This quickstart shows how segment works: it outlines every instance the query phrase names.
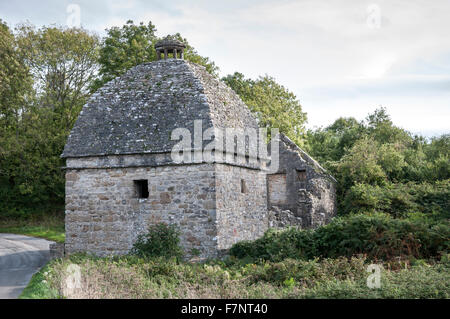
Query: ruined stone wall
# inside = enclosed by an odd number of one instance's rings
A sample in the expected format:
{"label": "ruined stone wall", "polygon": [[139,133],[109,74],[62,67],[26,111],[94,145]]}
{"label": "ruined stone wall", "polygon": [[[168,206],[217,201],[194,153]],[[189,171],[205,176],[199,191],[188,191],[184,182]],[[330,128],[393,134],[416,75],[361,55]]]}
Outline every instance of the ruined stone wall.
{"label": "ruined stone wall", "polygon": [[303,228],[314,228],[327,223],[336,215],[336,198],[335,181],[322,167],[285,136],[281,135],[279,151],[279,168],[276,174],[268,175],[268,193],[269,225],[275,227],[297,226]]}
{"label": "ruined stone wall", "polygon": [[336,184],[328,179],[318,177],[320,178],[314,178],[309,181],[310,203],[311,207],[310,222],[310,227],[315,228],[329,223],[334,216],[335,216],[337,212],[336,205]]}
{"label": "ruined stone wall", "polygon": [[261,237],[267,229],[268,225],[267,220],[267,205],[266,174],[258,170],[221,164],[216,164],[216,195],[217,233],[218,249],[228,249],[235,243],[242,240],[252,240]]}
{"label": "ruined stone wall", "polygon": [[[188,253],[194,248],[200,250],[200,257],[213,257],[216,251],[215,196],[215,172],[213,164],[193,165],[115,168],[82,168],[76,169],[66,168],[66,252],[70,254],[77,251],[88,251],[101,256],[127,253],[139,234],[145,232],[149,224],[160,222],[178,224],[182,232],[181,238],[182,244]],[[134,180],[148,179],[149,197],[145,199],[136,198]],[[104,159],[89,158],[68,161],[68,165],[80,167],[95,164]]]}

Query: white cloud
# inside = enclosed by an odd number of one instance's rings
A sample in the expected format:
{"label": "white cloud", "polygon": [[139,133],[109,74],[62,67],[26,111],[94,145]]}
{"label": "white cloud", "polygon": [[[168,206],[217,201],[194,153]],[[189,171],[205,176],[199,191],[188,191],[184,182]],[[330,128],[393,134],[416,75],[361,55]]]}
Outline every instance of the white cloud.
{"label": "white cloud", "polygon": [[[426,102],[428,113],[410,112],[404,119],[396,118],[407,127],[429,131],[437,127],[446,131],[449,114],[441,111],[448,107],[449,97],[421,98],[430,95],[426,90],[433,92],[433,85],[442,86],[436,78],[427,82],[426,73],[429,68],[446,80],[450,74],[450,39],[447,34],[450,27],[450,2],[445,0],[427,0],[317,1],[311,0],[288,1],[284,0],[218,2],[214,1],[157,1],[147,2],[134,0],[130,1],[99,2],[80,1],[83,25],[101,32],[104,28],[123,24],[129,19],[139,22],[151,20],[157,27],[159,35],[180,32],[201,54],[211,57],[226,75],[237,70],[252,78],[267,73],[298,95],[305,108],[310,114],[310,125],[323,125],[325,117],[330,122],[344,113],[364,116],[376,106],[382,104],[392,108],[394,114],[408,105],[416,111]],[[422,77],[421,97],[409,81]],[[342,96],[340,90],[346,92],[347,96]],[[392,84],[395,90],[390,88],[386,83]],[[379,19],[373,15],[379,11]],[[21,12],[14,12],[15,17]],[[52,16],[46,17],[51,22]],[[372,86],[368,91],[366,85]]]}

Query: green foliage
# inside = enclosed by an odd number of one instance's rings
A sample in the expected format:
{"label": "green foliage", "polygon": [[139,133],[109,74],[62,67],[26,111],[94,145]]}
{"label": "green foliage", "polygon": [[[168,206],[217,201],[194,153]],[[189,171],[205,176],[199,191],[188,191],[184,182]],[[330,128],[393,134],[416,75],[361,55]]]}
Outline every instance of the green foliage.
{"label": "green foliage", "polygon": [[26,65],[29,67],[34,79],[34,86],[37,94],[34,106],[38,108],[44,108],[52,111],[53,121],[57,121],[57,128],[69,130],[71,129],[82,107],[85,103],[89,95],[88,87],[96,75],[97,70],[98,50],[99,39],[94,35],[83,29],[56,27],[43,27],[38,29],[30,25],[20,25],[16,28],[17,36],[17,42]]}
{"label": "green foliage", "polygon": [[[30,97],[32,89],[32,79],[28,68],[25,64],[21,55],[16,41],[14,35],[5,23],[0,18],[0,141],[3,136],[16,125],[20,118],[20,113],[24,108],[27,101]],[[0,142],[0,155],[5,151]]]}
{"label": "green foliage", "polygon": [[333,124],[324,129],[319,127],[316,131],[308,130],[306,143],[305,147],[319,162],[330,167],[331,163],[339,161],[354,144],[358,140],[364,135],[365,131],[364,125],[353,118],[338,118]]}
{"label": "green foliage", "polygon": [[65,233],[64,214],[60,212],[48,213],[37,213],[29,214],[27,219],[19,218],[16,215],[9,219],[2,216],[0,216],[0,233],[10,233],[21,234],[36,237],[43,238],[54,241],[63,243],[65,240]]}
{"label": "green foliage", "polygon": [[448,266],[441,264],[433,266],[421,266],[400,270],[395,272],[387,271],[382,272],[380,288],[376,289],[368,289],[365,278],[360,280],[354,280],[350,279],[344,280],[332,280],[320,282],[305,293],[304,298],[323,298],[332,299],[336,298],[343,299],[371,299],[380,298],[387,299],[444,298],[448,298],[450,293],[448,283],[444,282],[449,280],[449,270]]}
{"label": "green foliage", "polygon": [[113,27],[107,30],[107,36],[103,39],[99,53],[99,61],[100,65],[99,74],[101,78],[96,80],[92,87],[92,91],[95,91],[109,81],[123,74],[132,67],[145,62],[156,60],[156,52],[153,46],[157,40],[155,33],[157,28],[150,22],[146,25],[142,22],[137,26],[130,19],[123,27]]}
{"label": "green foliage", "polygon": [[382,185],[386,182],[404,182],[413,181],[418,182],[448,179],[450,172],[449,162],[450,138],[448,134],[434,138],[428,143],[424,138],[412,135],[408,132],[394,125],[383,107],[368,115],[365,121],[359,122],[352,118],[340,118],[328,127],[308,131],[306,149],[334,174],[338,177],[341,188],[346,189],[357,183],[367,183],[373,185]]}
{"label": "green foliage", "polygon": [[348,152],[342,157],[341,161],[337,164],[336,169],[342,183],[349,186],[356,183],[365,183],[377,185],[384,185],[387,179],[387,175],[380,162],[381,154],[379,154],[379,145],[373,140],[367,137],[364,137],[356,142]]}
{"label": "green foliage", "polygon": [[328,258],[336,258],[342,256],[350,257],[362,253],[372,260],[389,260],[398,256],[413,256],[417,258],[430,258],[438,256],[444,252],[448,252],[450,241],[450,224],[446,221],[435,221],[399,219],[392,219],[388,215],[376,214],[371,216],[363,215],[356,215],[343,218],[336,218],[329,224],[314,230],[298,230],[294,228],[283,231],[276,231],[270,230],[261,238],[254,241],[246,241],[235,244],[230,250],[230,254],[239,258],[249,257],[256,260],[260,259],[274,261],[280,261],[287,258],[300,259],[312,259],[317,257]]}
{"label": "green foliage", "polygon": [[10,34],[8,38],[15,50],[5,50],[6,60],[16,59],[16,77],[27,71],[33,84],[26,98],[18,93],[23,91],[23,84],[18,81],[9,81],[11,90],[17,93],[13,113],[14,121],[10,121],[6,127],[1,126],[0,143],[0,204],[1,218],[17,217],[27,218],[37,211],[60,209],[64,201],[64,173],[61,169],[65,162],[60,158],[67,137],[75,121],[82,106],[89,96],[88,87],[94,76],[97,66],[97,49],[98,39],[84,30],[53,27],[44,27],[37,29],[30,25],[19,25],[14,35]]}
{"label": "green foliage", "polygon": [[50,263],[45,266],[39,271],[33,275],[30,281],[23,291],[19,297],[19,299],[57,299],[61,298],[57,288],[51,287],[46,275],[52,267],[52,263]]}
{"label": "green foliage", "polygon": [[[157,58],[154,46],[161,38],[156,37],[156,28],[150,20],[146,26],[142,21],[136,26],[132,20],[128,20],[126,24],[121,27],[113,27],[107,30],[107,35],[102,41],[99,60],[100,66],[99,72],[100,78],[96,79],[91,87],[91,91],[95,91],[109,81],[121,75],[134,66],[147,62],[155,61]],[[200,56],[194,48],[189,44],[187,40],[178,33],[177,34],[169,36],[182,42],[186,45],[184,56],[186,60],[205,66],[206,70],[212,74],[217,75],[218,68],[209,58]]]}
{"label": "green foliage", "polygon": [[394,184],[390,183],[382,187],[365,184],[356,184],[349,189],[342,204],[342,213],[357,213],[383,211],[394,217],[407,217],[409,213],[421,213],[430,218],[437,218],[439,219],[450,218],[450,180],[444,180],[433,183],[417,183],[411,182],[403,184],[401,183]]}
{"label": "green foliage", "polygon": [[[448,209],[448,202],[438,193],[442,193],[442,185],[440,181],[448,180],[450,175],[450,136],[446,134],[428,141],[424,138],[419,136],[413,136],[405,130],[395,126],[384,108],[380,108],[368,115],[365,121],[359,122],[352,118],[340,118],[328,127],[307,131],[306,149],[338,180],[338,205],[340,214],[367,211],[382,211],[398,217],[403,216],[406,211],[415,211],[421,212],[435,210],[440,214]],[[422,191],[430,196],[428,197],[420,195]],[[432,197],[435,201],[425,200]]]}
{"label": "green foliage", "polygon": [[274,128],[279,128],[280,132],[284,134],[301,146],[303,143],[304,125],[307,119],[298,100],[294,94],[281,85],[276,82],[274,78],[268,76],[260,77],[256,80],[246,79],[243,74],[236,72],[232,75],[229,75],[221,79],[227,84],[237,93],[250,109],[259,119],[261,127]]}
{"label": "green foliage", "polygon": [[[448,298],[450,294],[450,276],[448,259],[442,258],[440,262],[418,261],[413,263],[403,260],[382,263],[381,280],[381,287],[376,289],[367,288],[367,273],[368,260],[363,256],[348,258],[344,257],[308,260],[287,259],[279,262],[265,262],[241,264],[239,260],[211,261],[203,264],[182,262],[163,258],[144,259],[133,256],[126,256],[110,258],[98,258],[81,254],[53,261],[36,275],[20,298],[59,298],[64,297],[101,298],[219,298],[227,299],[246,298]],[[63,296],[62,288],[65,284],[66,267],[75,263],[80,267],[82,275],[82,290],[75,296]]]}
{"label": "green foliage", "polygon": [[180,233],[179,229],[174,225],[168,225],[163,223],[159,223],[150,226],[147,233],[139,235],[133,246],[131,253],[140,257],[144,257],[148,258],[155,257],[163,257],[167,258],[174,257],[178,258],[182,257],[183,252],[180,246],[180,241],[179,237]]}

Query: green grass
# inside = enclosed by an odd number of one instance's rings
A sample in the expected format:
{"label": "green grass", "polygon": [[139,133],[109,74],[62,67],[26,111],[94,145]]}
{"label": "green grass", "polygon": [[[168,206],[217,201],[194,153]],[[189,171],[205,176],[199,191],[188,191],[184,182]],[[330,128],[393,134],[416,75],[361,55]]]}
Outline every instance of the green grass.
{"label": "green grass", "polygon": [[0,220],[0,233],[9,233],[25,235],[42,238],[57,242],[63,243],[65,240],[64,214],[43,214],[32,219],[4,219]]}
{"label": "green grass", "polygon": [[[21,298],[118,298],[122,299],[135,298],[223,298],[227,299],[246,298],[378,298],[450,298],[450,264],[447,256],[439,261],[429,260],[419,260],[412,262],[405,260],[384,262],[381,274],[381,287],[373,289],[367,287],[367,272],[368,260],[362,256],[349,258],[345,257],[309,260],[310,261],[287,259],[281,262],[270,262],[248,263],[232,258],[224,261],[212,260],[205,263],[190,263],[160,258],[147,259],[130,256],[107,258],[99,258],[81,254],[77,254],[53,261],[34,276]],[[67,281],[67,267],[74,264],[79,265],[81,272],[81,287],[77,290],[73,290],[64,296],[62,292]]]}
{"label": "green grass", "polygon": [[51,229],[43,226],[18,226],[16,227],[0,227],[0,233],[5,233],[20,234],[29,236],[42,238],[57,242],[64,243],[65,239],[64,227],[60,228],[61,227]]}
{"label": "green grass", "polygon": [[52,263],[50,262],[45,266],[38,272],[34,274],[26,288],[24,289],[18,299],[51,299],[60,298],[60,296],[57,289],[51,288],[49,284],[45,279],[46,274],[51,267]]}

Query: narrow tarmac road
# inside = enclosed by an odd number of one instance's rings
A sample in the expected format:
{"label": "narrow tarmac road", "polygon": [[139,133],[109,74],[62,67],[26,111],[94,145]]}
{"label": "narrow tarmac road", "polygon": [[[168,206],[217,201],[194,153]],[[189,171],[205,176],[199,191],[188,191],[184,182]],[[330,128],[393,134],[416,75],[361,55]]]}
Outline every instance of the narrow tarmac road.
{"label": "narrow tarmac road", "polygon": [[17,298],[28,283],[34,273],[38,271],[50,258],[49,251],[49,244],[54,242],[43,239],[30,237],[22,235],[8,234],[0,233],[0,299],[12,299]]}

